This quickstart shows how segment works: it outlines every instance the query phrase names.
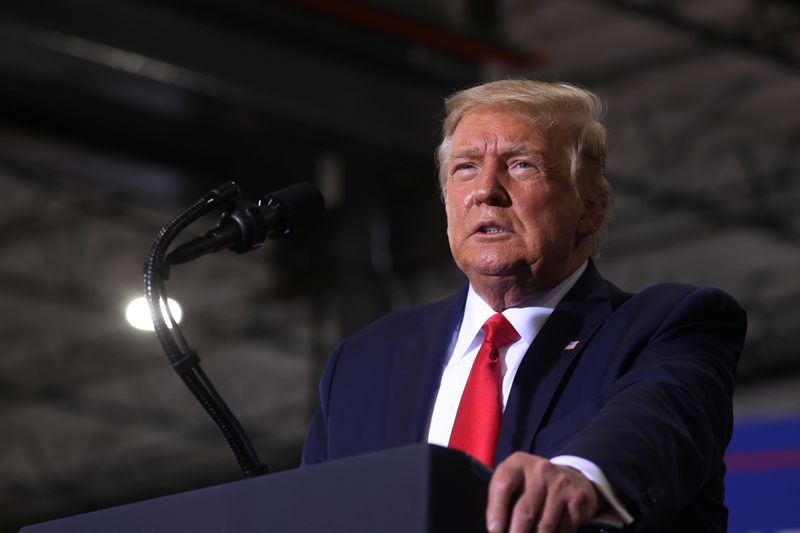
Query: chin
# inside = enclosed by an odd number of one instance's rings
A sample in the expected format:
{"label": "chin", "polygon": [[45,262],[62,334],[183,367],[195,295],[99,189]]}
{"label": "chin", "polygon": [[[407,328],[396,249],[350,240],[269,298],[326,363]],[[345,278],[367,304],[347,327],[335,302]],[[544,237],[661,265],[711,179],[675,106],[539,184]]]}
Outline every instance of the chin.
{"label": "chin", "polygon": [[527,264],[518,260],[513,261],[506,259],[502,260],[498,258],[484,258],[477,262],[468,266],[466,270],[462,268],[465,273],[478,275],[482,276],[499,277],[519,276],[524,273],[530,273],[530,269]]}

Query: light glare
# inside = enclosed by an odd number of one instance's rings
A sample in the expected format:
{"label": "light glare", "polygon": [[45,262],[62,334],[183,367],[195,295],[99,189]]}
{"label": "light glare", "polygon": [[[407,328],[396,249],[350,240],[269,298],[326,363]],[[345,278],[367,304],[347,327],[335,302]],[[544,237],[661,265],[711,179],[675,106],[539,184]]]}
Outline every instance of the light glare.
{"label": "light glare", "polygon": [[[146,331],[154,331],[154,326],[150,314],[147,302],[144,297],[139,297],[130,302],[126,309],[125,315],[129,324],[135,328]],[[179,304],[171,298],[168,298],[168,304],[173,317],[177,323],[180,323],[182,318],[182,310]],[[166,315],[166,307],[161,299],[161,311],[170,329],[172,326]]]}

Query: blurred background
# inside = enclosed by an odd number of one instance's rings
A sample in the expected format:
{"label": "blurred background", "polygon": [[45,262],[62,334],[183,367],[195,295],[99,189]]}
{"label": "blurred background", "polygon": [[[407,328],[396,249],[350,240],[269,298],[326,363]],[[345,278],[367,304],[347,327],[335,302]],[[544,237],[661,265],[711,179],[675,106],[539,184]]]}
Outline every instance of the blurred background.
{"label": "blurred background", "polygon": [[[323,190],[330,208],[319,230],[267,245],[245,256],[226,252],[173,268],[168,288],[184,309],[183,329],[208,373],[252,437],[259,454],[275,471],[297,466],[306,426],[317,402],[316,384],[327,355],[338,340],[391,310],[449,295],[464,282],[449,258],[433,160],[444,96],[484,80],[513,77],[568,81],[592,88],[608,103],[609,173],[617,203],[600,271],[622,288],[633,291],[662,280],[714,285],[731,292],[748,311],[750,323],[736,398],[737,425],[800,418],[800,30],[800,6],[792,0],[294,0],[29,0],[0,6],[0,452],[0,531],[16,531],[21,525],[237,479],[240,473],[221,436],[169,366],[154,335],[133,329],[125,320],[125,304],[142,293],[142,263],[159,228],[216,185],[234,179],[251,201],[298,180],[314,182]],[[216,225],[210,218],[187,231],[187,239]]]}

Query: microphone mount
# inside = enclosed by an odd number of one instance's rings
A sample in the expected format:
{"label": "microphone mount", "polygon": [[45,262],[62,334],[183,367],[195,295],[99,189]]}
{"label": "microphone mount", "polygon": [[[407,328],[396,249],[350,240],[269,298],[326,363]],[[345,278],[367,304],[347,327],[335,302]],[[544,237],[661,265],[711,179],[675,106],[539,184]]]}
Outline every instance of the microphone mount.
{"label": "microphone mount", "polygon": [[245,253],[259,248],[267,238],[274,239],[284,237],[296,226],[307,225],[311,222],[316,221],[324,210],[324,199],[316,187],[307,183],[299,183],[268,195],[256,203],[245,201],[239,194],[231,200],[228,209],[223,213],[217,226],[205,234],[175,248],[166,258],[166,264],[173,265],[189,261],[206,254],[225,249],[238,253]]}
{"label": "microphone mount", "polygon": [[[249,477],[268,473],[268,467],[259,458],[247,434],[200,366],[200,359],[196,351],[190,347],[167,305],[166,281],[169,277],[170,266],[192,260],[205,254],[228,248],[237,253],[244,253],[260,247],[265,239],[284,236],[299,222],[307,222],[320,216],[324,209],[324,200],[318,190],[310,184],[298,184],[268,195],[256,204],[243,200],[237,184],[231,181],[223,184],[209,192],[162,228],[155,239],[144,265],[145,294],[157,336],[173,368],[219,428],[235,456],[244,476]],[[171,253],[167,254],[170,245],[183,230],[204,215],[221,209],[223,214],[217,227],[204,235],[175,248]]]}

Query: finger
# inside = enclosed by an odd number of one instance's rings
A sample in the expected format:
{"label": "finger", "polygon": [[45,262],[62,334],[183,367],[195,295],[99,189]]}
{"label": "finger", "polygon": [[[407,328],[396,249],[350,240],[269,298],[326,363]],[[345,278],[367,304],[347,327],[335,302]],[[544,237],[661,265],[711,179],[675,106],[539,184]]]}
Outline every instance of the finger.
{"label": "finger", "polygon": [[[557,467],[561,472],[553,480],[553,486],[557,491],[558,501],[552,501],[553,505],[559,508],[560,522],[553,531],[572,531],[588,522],[594,514],[595,505],[593,506],[592,498],[595,490],[593,485],[580,473],[569,468]],[[544,515],[550,509],[546,509],[543,513],[543,520],[550,520],[549,516],[545,519]],[[548,508],[550,502],[546,502],[545,507]]]}
{"label": "finger", "polygon": [[551,533],[565,531],[569,531],[572,524],[566,511],[565,501],[562,493],[552,490],[548,493],[543,505],[542,511],[536,529],[537,533]]}
{"label": "finger", "polygon": [[541,514],[543,504],[548,494],[548,470],[551,465],[546,459],[530,456],[526,456],[524,463],[524,487],[512,510],[511,521],[509,528],[509,533],[520,533],[535,530],[535,526]]}
{"label": "finger", "polygon": [[512,455],[497,467],[490,481],[488,493],[488,499],[486,513],[486,528],[491,533],[498,533],[504,531],[508,522],[507,517],[512,497],[522,486],[524,482],[524,471]]}
{"label": "finger", "polygon": [[526,480],[525,489],[516,502],[512,510],[511,521],[509,528],[509,533],[525,533],[530,531],[534,531],[537,520],[541,513],[541,508],[546,496],[547,487],[537,478],[526,476]]}
{"label": "finger", "polygon": [[[596,505],[593,506],[589,495],[584,491],[577,491],[572,494],[566,504],[565,512],[562,518],[562,522],[567,522],[573,528],[579,527],[587,523],[595,515]],[[593,486],[589,488],[593,491]]]}
{"label": "finger", "polygon": [[566,497],[565,506],[565,516],[574,527],[578,527],[588,522],[598,510],[598,492],[594,485],[579,472],[566,467],[560,467],[570,481],[571,489],[565,493]]}

